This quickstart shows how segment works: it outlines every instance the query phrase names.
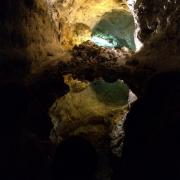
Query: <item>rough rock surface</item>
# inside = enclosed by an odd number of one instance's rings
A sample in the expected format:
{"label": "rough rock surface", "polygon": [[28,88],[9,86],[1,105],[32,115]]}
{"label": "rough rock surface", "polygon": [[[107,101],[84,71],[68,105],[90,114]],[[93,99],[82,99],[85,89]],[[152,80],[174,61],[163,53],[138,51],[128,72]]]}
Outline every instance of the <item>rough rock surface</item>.
{"label": "rough rock surface", "polygon": [[[140,49],[142,50],[131,57],[133,58],[128,59],[112,61],[104,62],[106,61],[98,61],[98,57],[93,63],[89,63],[93,61],[88,60],[80,62],[82,60],[78,58],[73,59],[76,60],[68,63],[64,69],[69,68],[75,69],[73,70],[67,70],[78,76],[84,76],[91,79],[100,76],[107,80],[115,80],[119,78],[125,80],[132,90],[138,95],[142,94],[145,85],[150,78],[157,73],[164,71],[177,70],[179,69],[180,64],[178,60],[179,56],[178,43],[179,43],[178,36],[179,38],[178,25],[178,15],[179,11],[178,9],[178,5],[176,1],[154,1],[148,2],[144,0],[136,2],[136,8],[139,20],[141,31],[139,32],[139,36],[142,41],[144,41],[144,48]],[[162,6],[159,6],[159,2],[163,4]],[[111,74],[110,76],[107,74]]]}
{"label": "rough rock surface", "polygon": [[114,176],[114,180],[120,178],[127,180],[132,179],[132,173],[134,179],[172,179],[180,179],[179,168],[177,161],[179,161],[179,91],[179,71],[180,67],[179,58],[179,13],[179,1],[174,0],[158,1],[139,0],[136,5],[141,31],[139,32],[139,36],[144,43],[144,46],[141,51],[134,55],[131,60],[136,60],[140,64],[136,66],[137,70],[136,72],[149,69],[150,73],[154,77],[150,80],[143,96],[133,105],[127,116],[125,123],[125,137],[122,158],[117,171],[118,176]]}
{"label": "rough rock surface", "polygon": [[23,59],[26,63],[28,59],[32,64],[34,68],[39,67],[42,62],[48,59],[52,58],[53,55],[58,54],[60,50],[58,41],[55,29],[54,29],[49,17],[47,10],[47,3],[43,0],[18,0],[16,1],[8,0],[1,2],[0,8],[0,53],[3,54],[10,59],[16,58]]}
{"label": "rough rock surface", "polygon": [[50,115],[52,119],[54,126],[52,137],[53,141],[56,143],[67,138],[72,135],[79,135],[84,136],[90,140],[97,148],[101,144],[100,149],[105,138],[107,140],[112,128],[117,122],[112,118],[118,115],[121,120],[123,115],[126,111],[126,107],[128,102],[128,95],[129,91],[127,86],[123,82],[119,81],[112,83],[107,83],[102,80],[97,80],[85,86],[81,81],[74,80],[70,82],[66,82],[70,85],[70,92],[66,95],[56,101],[50,110]]}
{"label": "rough rock surface", "polygon": [[133,55],[134,53],[125,47],[118,49],[112,49],[100,47],[90,41],[87,41],[78,46],[75,46],[72,51],[72,56],[64,56],[64,61],[58,60],[53,62],[51,61],[44,65],[41,72],[36,72],[40,74],[45,71],[53,72],[53,75],[58,77],[59,75],[66,74],[71,74],[75,77],[81,79],[92,81],[97,78],[101,77],[105,80],[109,82],[114,82],[118,79],[123,79],[129,87],[136,95],[141,96],[143,92],[143,88],[147,81],[153,74],[157,72],[156,68],[147,67],[149,66],[143,63],[141,64],[139,60],[135,59]]}
{"label": "rough rock surface", "polygon": [[103,15],[98,23],[93,27],[92,32],[92,36],[105,38],[106,39],[111,43],[109,44],[113,43],[114,47],[120,48],[124,46],[130,48],[128,49],[134,50],[136,49],[134,41],[134,36],[135,26],[134,19],[131,13],[127,11],[123,10],[121,10],[113,9],[112,11],[108,12],[107,12]]}
{"label": "rough rock surface", "polygon": [[180,97],[179,84],[180,76],[179,72],[168,72],[159,74],[153,77],[149,83],[149,86],[147,87],[145,95],[137,100],[133,105],[125,121],[125,136],[122,156],[117,173],[118,174],[117,179],[121,177],[122,179],[127,180],[132,179],[132,173],[135,180],[136,178],[141,180],[146,179],[163,179],[167,178],[180,179],[179,168],[178,163],[180,159],[179,150],[180,145],[179,142],[180,137],[179,130],[179,118],[180,114],[179,105]]}
{"label": "rough rock surface", "polygon": [[[92,42],[91,41],[87,41],[78,46],[75,46],[72,53],[72,57],[70,61],[65,63],[61,62],[57,63],[57,69],[64,74],[69,73],[76,77],[80,79],[86,79],[91,81],[97,77],[101,77],[109,82],[113,82],[119,79],[123,79],[130,88],[134,92],[138,95],[142,94],[143,89],[141,89],[146,81],[150,76],[154,69],[148,68],[144,69],[139,65],[139,61],[135,59],[132,60],[130,59],[133,54],[133,52],[126,48],[116,49],[111,49],[99,47]],[[136,66],[140,66],[139,70]]]}
{"label": "rough rock surface", "polygon": [[163,1],[161,0],[153,1],[141,0],[137,0],[135,7],[139,20],[140,27],[140,31],[139,36],[142,41],[148,40],[157,34],[161,34],[171,28],[171,30],[175,29],[170,33],[177,33],[176,30],[176,26],[178,23],[179,16],[178,18],[179,10],[179,5],[177,0],[167,0]]}
{"label": "rough rock surface", "polygon": [[75,44],[79,44],[91,38],[91,33],[92,29],[106,12],[110,12],[114,9],[118,10],[129,11],[125,1],[108,0],[100,1],[83,1],[85,0],[77,1],[61,1],[51,0],[47,1],[43,0],[24,0],[22,1],[18,0],[15,2],[11,0],[6,1],[1,3],[0,16],[0,53],[8,59],[22,59],[23,62],[29,64],[29,72],[35,70],[39,71],[43,64],[50,61],[59,60],[63,59],[64,50],[71,50]]}
{"label": "rough rock surface", "polygon": [[[117,4],[112,3],[109,7],[109,3],[114,1],[107,0],[103,7],[103,1],[95,1],[97,6],[92,6],[92,1],[71,1],[60,1],[56,13],[52,14],[57,21],[51,22],[47,13],[47,8],[45,1],[39,0],[9,0],[1,2],[0,11],[0,46],[1,60],[0,65],[1,85],[5,87],[2,82],[8,79],[15,80],[25,78],[30,70],[30,65],[32,62],[33,68],[41,67],[43,61],[48,61],[37,74],[32,77],[32,83],[27,80],[27,86],[31,96],[27,96],[33,108],[34,100],[36,105],[31,112],[30,122],[39,132],[42,126],[44,118],[49,118],[47,110],[60,89],[61,96],[67,87],[65,86],[61,75],[71,73],[76,77],[93,81],[96,77],[101,77],[108,81],[113,82],[120,78],[124,80],[128,85],[140,98],[132,107],[127,117],[125,132],[124,151],[122,155],[122,166],[118,166],[119,176],[118,178],[131,179],[130,175],[134,173],[134,178],[145,179],[180,179],[179,170],[179,166],[175,166],[179,163],[179,99],[179,73],[162,74],[162,76],[156,76],[157,73],[172,71],[179,72],[180,66],[179,36],[180,8],[178,0],[137,0],[136,6],[136,10],[139,17],[140,28],[139,37],[144,42],[144,46],[138,53],[134,54],[123,48],[119,50],[100,48],[89,42],[74,48],[72,57],[70,57],[71,61],[67,62],[68,57],[59,58],[57,55],[63,53],[59,50],[61,45],[66,49],[71,49],[74,45],[74,41],[80,42],[89,37],[91,27],[98,21],[93,20],[99,18],[106,12],[114,8]],[[150,81],[149,89],[144,88],[152,76],[154,76],[153,83]],[[21,108],[17,106],[17,112],[11,107],[13,112],[19,116]],[[115,1],[122,7],[127,8],[126,4],[121,1]],[[13,121],[9,112],[6,123]],[[2,94],[7,99],[11,97],[5,89],[5,96]],[[14,103],[18,103],[19,93],[17,93]],[[5,110],[9,110],[9,99],[8,103],[4,100],[7,105]],[[44,115],[36,116],[37,111]],[[118,131],[122,133],[120,123]],[[9,123],[5,129],[9,131]],[[19,83],[24,85],[24,80]],[[93,13],[95,9],[99,13]],[[13,134],[7,138],[13,138]],[[63,59],[65,62],[58,62]],[[12,93],[12,88],[8,86]],[[84,133],[84,129],[79,132]],[[47,128],[45,132],[47,136]],[[121,133],[116,136],[123,135]],[[161,171],[159,167],[163,167]],[[35,107],[38,107],[35,112]]]}
{"label": "rough rock surface", "polygon": [[91,33],[94,26],[99,22],[101,18],[106,12],[111,12],[113,8],[114,9],[119,10],[124,10],[128,11],[128,8],[126,2],[122,0],[105,0],[101,1],[97,0],[65,0],[57,1],[59,0],[50,1],[52,0],[47,0],[47,1],[49,5],[49,12],[53,22],[54,22],[60,41],[61,45],[62,48],[66,50],[70,50],[72,49],[74,45],[79,44],[91,38]]}
{"label": "rough rock surface", "polygon": [[[108,83],[102,80],[103,79],[96,80],[90,83],[78,81],[73,79],[70,75],[65,77],[65,81],[69,86],[70,92],[64,96],[56,100],[56,101],[50,109],[50,115],[54,126],[51,133],[51,139],[56,145],[66,140],[72,136],[79,136],[84,138],[91,142],[95,148],[98,153],[98,168],[96,176],[98,180],[106,180],[111,179],[112,173],[112,169],[110,163],[110,154],[112,150],[120,144],[117,141],[117,137],[110,136],[112,129],[114,133],[120,133],[116,131],[120,129],[115,129],[120,123],[124,115],[127,111],[128,98],[129,90],[127,86],[120,80],[116,82],[112,83]],[[121,150],[113,154],[117,155],[121,154]],[[121,133],[123,134],[122,127],[121,125]],[[122,136],[121,141],[122,143]]]}
{"label": "rough rock surface", "polygon": [[174,0],[156,1],[152,1],[140,0],[136,2],[136,7],[138,18],[139,16],[140,30],[139,35],[140,39],[144,42],[144,48],[138,53],[131,58],[139,62],[139,66],[136,66],[139,72],[141,68],[145,70],[148,68],[153,75],[155,71],[156,72],[179,71],[180,66],[179,59],[180,54],[179,53],[179,36],[180,38],[179,29],[179,15],[180,13],[178,1]]}

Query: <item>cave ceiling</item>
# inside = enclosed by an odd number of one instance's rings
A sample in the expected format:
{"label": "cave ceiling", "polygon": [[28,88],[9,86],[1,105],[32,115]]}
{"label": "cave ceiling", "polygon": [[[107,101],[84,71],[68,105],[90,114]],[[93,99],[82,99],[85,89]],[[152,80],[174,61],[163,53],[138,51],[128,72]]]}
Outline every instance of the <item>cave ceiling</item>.
{"label": "cave ceiling", "polygon": [[134,36],[135,26],[134,19],[131,13],[125,11],[113,9],[111,12],[107,12],[103,15],[98,23],[93,27],[92,31],[92,35],[93,37],[104,38],[104,39],[109,41],[110,44],[114,44],[110,46],[108,47],[115,47],[119,48],[123,47],[127,47],[132,50],[134,50],[136,49],[134,40]]}
{"label": "cave ceiling", "polygon": [[[129,11],[126,1],[120,1],[106,0],[102,1],[88,0],[54,1],[36,0],[22,1],[18,0],[16,1],[8,0],[3,2],[3,6],[0,6],[0,49],[3,55],[9,58],[6,59],[20,59],[25,62],[29,62],[32,64],[31,69],[33,72],[37,70],[39,74],[39,68],[43,71],[47,68],[61,74],[66,70],[58,68],[63,66],[57,63],[66,62],[74,59],[70,56],[63,56],[66,50],[72,50],[75,44],[79,44],[91,38],[92,29],[100,22],[102,17],[107,13],[111,13],[114,9],[120,11]],[[138,34],[140,39],[144,42],[144,47],[137,53],[133,55],[131,59],[121,60],[119,57],[118,63],[114,66],[118,69],[111,69],[111,75],[109,76],[105,74],[106,70],[99,69],[98,76],[108,76],[111,80],[110,76],[114,79],[121,78],[119,74],[126,70],[126,74],[131,75],[132,79],[129,80],[131,86],[133,80],[137,86],[141,87],[138,83],[140,80],[146,82],[147,78],[156,73],[163,71],[177,70],[180,66],[179,59],[179,39],[180,35],[179,30],[179,8],[178,0],[157,0],[159,1],[137,0],[134,13],[137,13],[140,30]],[[106,68],[113,62],[109,61],[102,68]],[[75,71],[69,66],[68,72]],[[86,65],[92,67],[92,65],[88,61]],[[123,77],[124,79],[128,79],[127,76]],[[86,66],[80,66],[82,69]],[[128,61],[127,64],[123,62]],[[77,74],[79,72],[72,72]],[[92,69],[95,71],[98,69]]]}
{"label": "cave ceiling", "polygon": [[[107,13],[113,13],[114,9],[116,11],[124,11],[128,12],[129,11],[126,2],[122,1],[112,0],[103,0],[105,1],[97,0],[82,0],[80,1],[75,0],[71,1],[48,1],[50,14],[53,21],[56,27],[57,32],[59,33],[61,46],[65,49],[72,49],[72,47],[76,44],[80,44],[85,41],[91,39],[91,36],[93,28],[100,22],[102,17]],[[114,19],[116,18],[118,17],[114,17]]]}

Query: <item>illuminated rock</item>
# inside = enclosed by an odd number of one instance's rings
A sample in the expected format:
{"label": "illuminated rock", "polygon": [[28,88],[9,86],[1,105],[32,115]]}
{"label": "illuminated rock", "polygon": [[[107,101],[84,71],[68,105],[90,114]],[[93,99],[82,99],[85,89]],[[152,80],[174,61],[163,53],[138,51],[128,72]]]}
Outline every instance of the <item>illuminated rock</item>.
{"label": "illuminated rock", "polygon": [[100,21],[96,24],[92,31],[92,40],[98,45],[108,47],[116,47],[120,48],[123,47],[127,47],[130,49],[135,50],[134,35],[135,28],[134,19],[132,15],[128,12],[126,11],[122,11],[115,9],[114,8],[111,12],[107,12],[102,16]]}
{"label": "illuminated rock", "polygon": [[[127,86],[121,81],[118,81],[114,83],[107,83],[102,80],[97,80],[91,83],[85,87],[80,81],[72,80],[69,82],[70,88],[70,92],[66,95],[56,101],[50,110],[50,115],[52,119],[54,126],[51,137],[57,144],[59,141],[72,135],[81,135],[87,138],[97,145],[103,141],[103,139],[108,137],[112,127],[115,122],[112,121],[113,116],[120,112],[122,115],[118,117],[120,121],[125,111],[128,101],[128,95],[129,91]],[[79,92],[77,90],[79,86]]]}
{"label": "illuminated rock", "polygon": [[[49,7],[49,13],[55,25],[56,29],[57,33],[58,31],[61,47],[65,50],[70,50],[76,45],[83,43],[83,42],[91,39],[91,36],[92,30],[101,19],[101,18],[105,13],[110,12],[114,9],[119,10],[123,10],[128,11],[128,7],[126,3],[124,1],[108,0],[99,1],[95,0],[86,0],[88,1],[80,0],[71,0],[67,1],[48,1]],[[75,31],[79,29],[80,31],[80,35],[79,32],[77,36],[77,31]]]}

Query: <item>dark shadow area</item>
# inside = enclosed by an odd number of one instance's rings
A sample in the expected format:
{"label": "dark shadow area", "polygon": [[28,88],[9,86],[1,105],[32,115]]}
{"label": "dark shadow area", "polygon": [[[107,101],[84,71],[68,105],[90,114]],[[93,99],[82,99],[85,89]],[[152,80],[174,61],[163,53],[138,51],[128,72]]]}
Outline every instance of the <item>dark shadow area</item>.
{"label": "dark shadow area", "polygon": [[2,53],[0,51],[0,80],[2,81],[6,81],[8,80],[13,81],[11,80],[16,81],[23,80],[30,72],[31,67],[31,63],[27,58],[19,57],[11,57],[14,55]]}
{"label": "dark shadow area", "polygon": [[87,141],[84,139],[80,137],[71,137],[60,144],[57,148],[52,167],[52,171],[53,179],[56,180],[75,180],[73,179],[82,180],[95,180],[95,175],[97,163],[97,156],[96,151],[92,145]]}
{"label": "dark shadow area", "polygon": [[23,27],[22,23],[23,23],[22,19],[23,15],[25,17],[27,17],[24,6],[24,2],[26,4],[28,0],[22,0],[24,1],[16,0],[18,1],[6,0],[8,1],[4,1],[0,2],[0,45],[1,49],[9,48],[11,47],[12,48],[17,47],[17,48],[26,46],[28,42],[27,43],[27,39],[24,34]]}
{"label": "dark shadow area", "polygon": [[180,108],[179,104],[180,100],[180,73],[176,72],[171,72],[167,73],[163,73],[155,76],[149,81],[145,95],[137,100],[132,107],[128,115],[124,125],[125,131],[125,136],[122,159],[118,165],[117,175],[114,179],[122,178],[124,180],[137,179],[141,180],[164,179],[171,179],[176,180],[180,179],[180,169],[179,165],[180,159],[180,113]]}
{"label": "dark shadow area", "polygon": [[51,119],[49,116],[49,109],[56,99],[64,95],[69,91],[69,87],[64,83],[64,78],[61,76],[54,75],[53,72],[44,72],[44,73],[34,77],[32,80],[31,84],[29,84],[28,89],[30,91],[31,97],[29,104],[27,122],[27,128],[30,128],[32,132],[36,134],[42,139],[49,139],[50,132],[53,126],[52,125]]}
{"label": "dark shadow area", "polygon": [[0,119],[1,123],[0,130],[0,139],[1,143],[0,154],[0,164],[1,168],[0,179],[4,179],[9,180],[13,179],[18,180],[36,180],[43,179],[45,180],[49,178],[50,172],[49,167],[52,153],[54,148],[49,139],[50,131],[52,127],[50,118],[48,114],[48,108],[54,101],[57,96],[62,95],[69,89],[64,83],[63,77],[59,77],[57,81],[50,76],[50,79],[43,75],[44,78],[40,78],[35,82],[28,86],[22,81],[12,80],[0,81],[0,112],[1,116]]}
{"label": "dark shadow area", "polygon": [[22,82],[14,82],[16,83],[8,82],[4,83],[0,82],[0,112],[1,116],[0,121],[1,121],[0,136],[1,145],[0,152],[0,163],[1,169],[0,178],[8,180],[13,179],[18,180],[25,179],[29,180],[36,179],[42,175],[42,169],[44,169],[42,158],[43,154],[39,150],[38,145],[37,147],[38,142],[38,138],[33,143],[33,138],[28,137],[26,132],[24,130],[24,126],[26,123],[26,118],[28,106],[29,98],[29,94],[26,88]]}

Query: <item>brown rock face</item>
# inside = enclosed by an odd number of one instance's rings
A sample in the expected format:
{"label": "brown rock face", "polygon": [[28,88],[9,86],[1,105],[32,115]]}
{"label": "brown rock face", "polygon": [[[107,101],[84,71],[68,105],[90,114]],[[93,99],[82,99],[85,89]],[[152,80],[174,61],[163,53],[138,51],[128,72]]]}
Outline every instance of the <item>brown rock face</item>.
{"label": "brown rock face", "polygon": [[[179,146],[180,148],[179,139],[179,87],[179,71],[180,67],[179,58],[180,57],[179,50],[179,13],[179,2],[175,0],[159,1],[154,0],[150,1],[146,0],[138,0],[136,6],[138,13],[141,30],[139,35],[144,44],[143,49],[132,57],[130,65],[133,66],[132,60],[140,63],[134,63],[134,67],[137,67],[133,74],[139,74],[145,82],[147,77],[154,76],[151,80],[146,82],[147,86],[144,90],[144,94],[132,107],[125,122],[125,137],[122,157],[117,174],[117,179],[121,177],[122,179],[127,180],[132,179],[132,173],[134,179],[144,180],[157,179],[178,179],[180,178],[178,162],[179,162]],[[142,75],[148,73],[146,77]]]}
{"label": "brown rock face", "polygon": [[139,36],[142,41],[144,41],[150,38],[156,34],[161,33],[166,31],[169,26],[170,26],[173,28],[172,24],[176,24],[177,22],[173,21],[176,19],[177,21],[178,17],[177,14],[179,14],[178,12],[179,6],[177,1],[175,0],[167,1],[169,0],[161,1],[163,0],[152,1],[142,0],[138,0],[135,7],[137,14],[139,18],[140,27],[141,31],[140,30]]}
{"label": "brown rock face", "polygon": [[110,12],[114,9],[119,10],[123,10],[128,11],[127,5],[122,1],[109,0],[99,1],[83,1],[85,0],[77,1],[66,1],[24,0],[23,1],[17,0],[16,2],[9,0],[1,3],[0,16],[0,52],[11,58],[15,57],[23,59],[26,63],[28,59],[32,66],[33,70],[40,67],[45,62],[50,60],[59,59],[62,55],[64,51],[71,50],[74,46],[90,39],[91,35],[92,29],[101,18],[106,12]]}
{"label": "brown rock face", "polygon": [[[180,160],[179,153],[180,149],[179,120],[180,116],[179,112],[180,90],[179,84],[180,78],[179,72],[180,68],[180,6],[178,0],[137,0],[135,9],[139,18],[140,31],[139,37],[145,45],[139,52],[134,53],[124,48],[114,50],[96,46],[91,41],[83,42],[90,39],[92,29],[106,12],[110,12],[114,9],[128,11],[126,2],[122,0],[55,0],[47,2],[43,0],[7,0],[0,3],[0,66],[1,112],[4,121],[3,142],[5,147],[15,147],[19,144],[23,146],[19,140],[32,133],[35,138],[39,143],[39,138],[47,140],[51,128],[48,109],[56,98],[62,96],[67,92],[68,88],[64,83],[63,75],[71,73],[74,77],[91,81],[99,77],[110,82],[114,82],[120,78],[141,98],[133,105],[127,117],[125,127],[125,137],[122,160],[118,166],[118,179],[129,180],[134,173],[134,179],[146,180],[151,179],[180,179],[178,164]],[[57,129],[59,136],[68,137],[73,130],[72,135],[88,135],[91,141],[103,139],[109,131],[109,125],[104,121],[104,117],[95,116],[95,125],[93,118],[87,118],[87,114],[83,114],[82,119],[71,114],[74,107],[80,110],[79,101],[70,110],[68,103],[77,98],[80,91],[73,83],[74,91],[67,95],[68,101],[67,106],[60,105],[61,112],[53,105],[59,118],[68,117],[67,111],[71,116],[70,123],[63,122]],[[11,160],[5,158],[10,156],[4,147],[1,155],[6,154],[4,161],[7,165],[7,170]],[[23,157],[27,164],[26,157],[30,154],[35,157],[29,150],[33,146],[29,143]],[[118,141],[122,145],[124,133],[120,122],[118,136],[122,135]],[[22,127],[18,124],[14,125],[21,115]],[[26,98],[28,102],[23,101],[23,90]],[[11,132],[6,140],[5,136],[7,131]],[[32,165],[36,164],[38,159],[34,158]],[[118,122],[119,114],[113,118]],[[68,52],[68,56],[64,56],[64,52]],[[32,75],[31,71],[38,73]],[[88,107],[84,104],[82,109]],[[87,123],[83,124],[86,117]],[[18,132],[15,137],[16,127]],[[30,172],[27,165],[26,171]],[[82,99],[86,99],[86,93]],[[76,118],[76,124],[72,121]],[[17,147],[23,151],[23,147]],[[33,151],[36,155],[36,147]],[[20,159],[22,154],[18,152]],[[13,135],[15,139],[12,144]],[[30,74],[30,79],[26,78]],[[12,99],[14,104],[10,103]]]}
{"label": "brown rock face", "polygon": [[22,1],[18,0],[16,1],[9,0],[1,2],[0,8],[0,49],[1,53],[4,53],[9,56],[16,57],[23,57],[33,62],[33,66],[39,66],[40,62],[48,58],[48,56],[53,55],[59,48],[58,42],[55,31],[53,27],[47,12],[47,4],[42,0],[24,0]]}
{"label": "brown rock face", "polygon": [[[138,18],[139,16],[140,30],[139,35],[140,39],[144,42],[144,46],[141,51],[137,53],[133,56],[131,60],[135,60],[139,62],[139,64],[135,66],[134,70],[134,75],[145,73],[148,73],[148,79],[155,74],[160,72],[171,71],[179,71],[180,66],[179,59],[180,54],[179,47],[179,36],[180,38],[179,29],[179,21],[180,23],[179,16],[180,12],[179,9],[179,5],[177,1],[152,1],[140,0],[136,2],[136,7]],[[144,81],[148,80],[144,77]]]}
{"label": "brown rock face", "polygon": [[123,0],[118,1],[114,0],[105,0],[101,1],[97,0],[71,0],[63,1],[65,0],[60,1],[54,0],[55,1],[47,0],[49,7],[49,13],[52,19],[52,21],[55,25],[55,27],[59,37],[61,46],[64,50],[70,50],[72,49],[74,45],[78,45],[85,41],[90,40],[93,27],[99,22],[101,18],[106,12],[110,12],[114,9],[119,10],[123,10],[128,11],[128,8],[126,4]]}

